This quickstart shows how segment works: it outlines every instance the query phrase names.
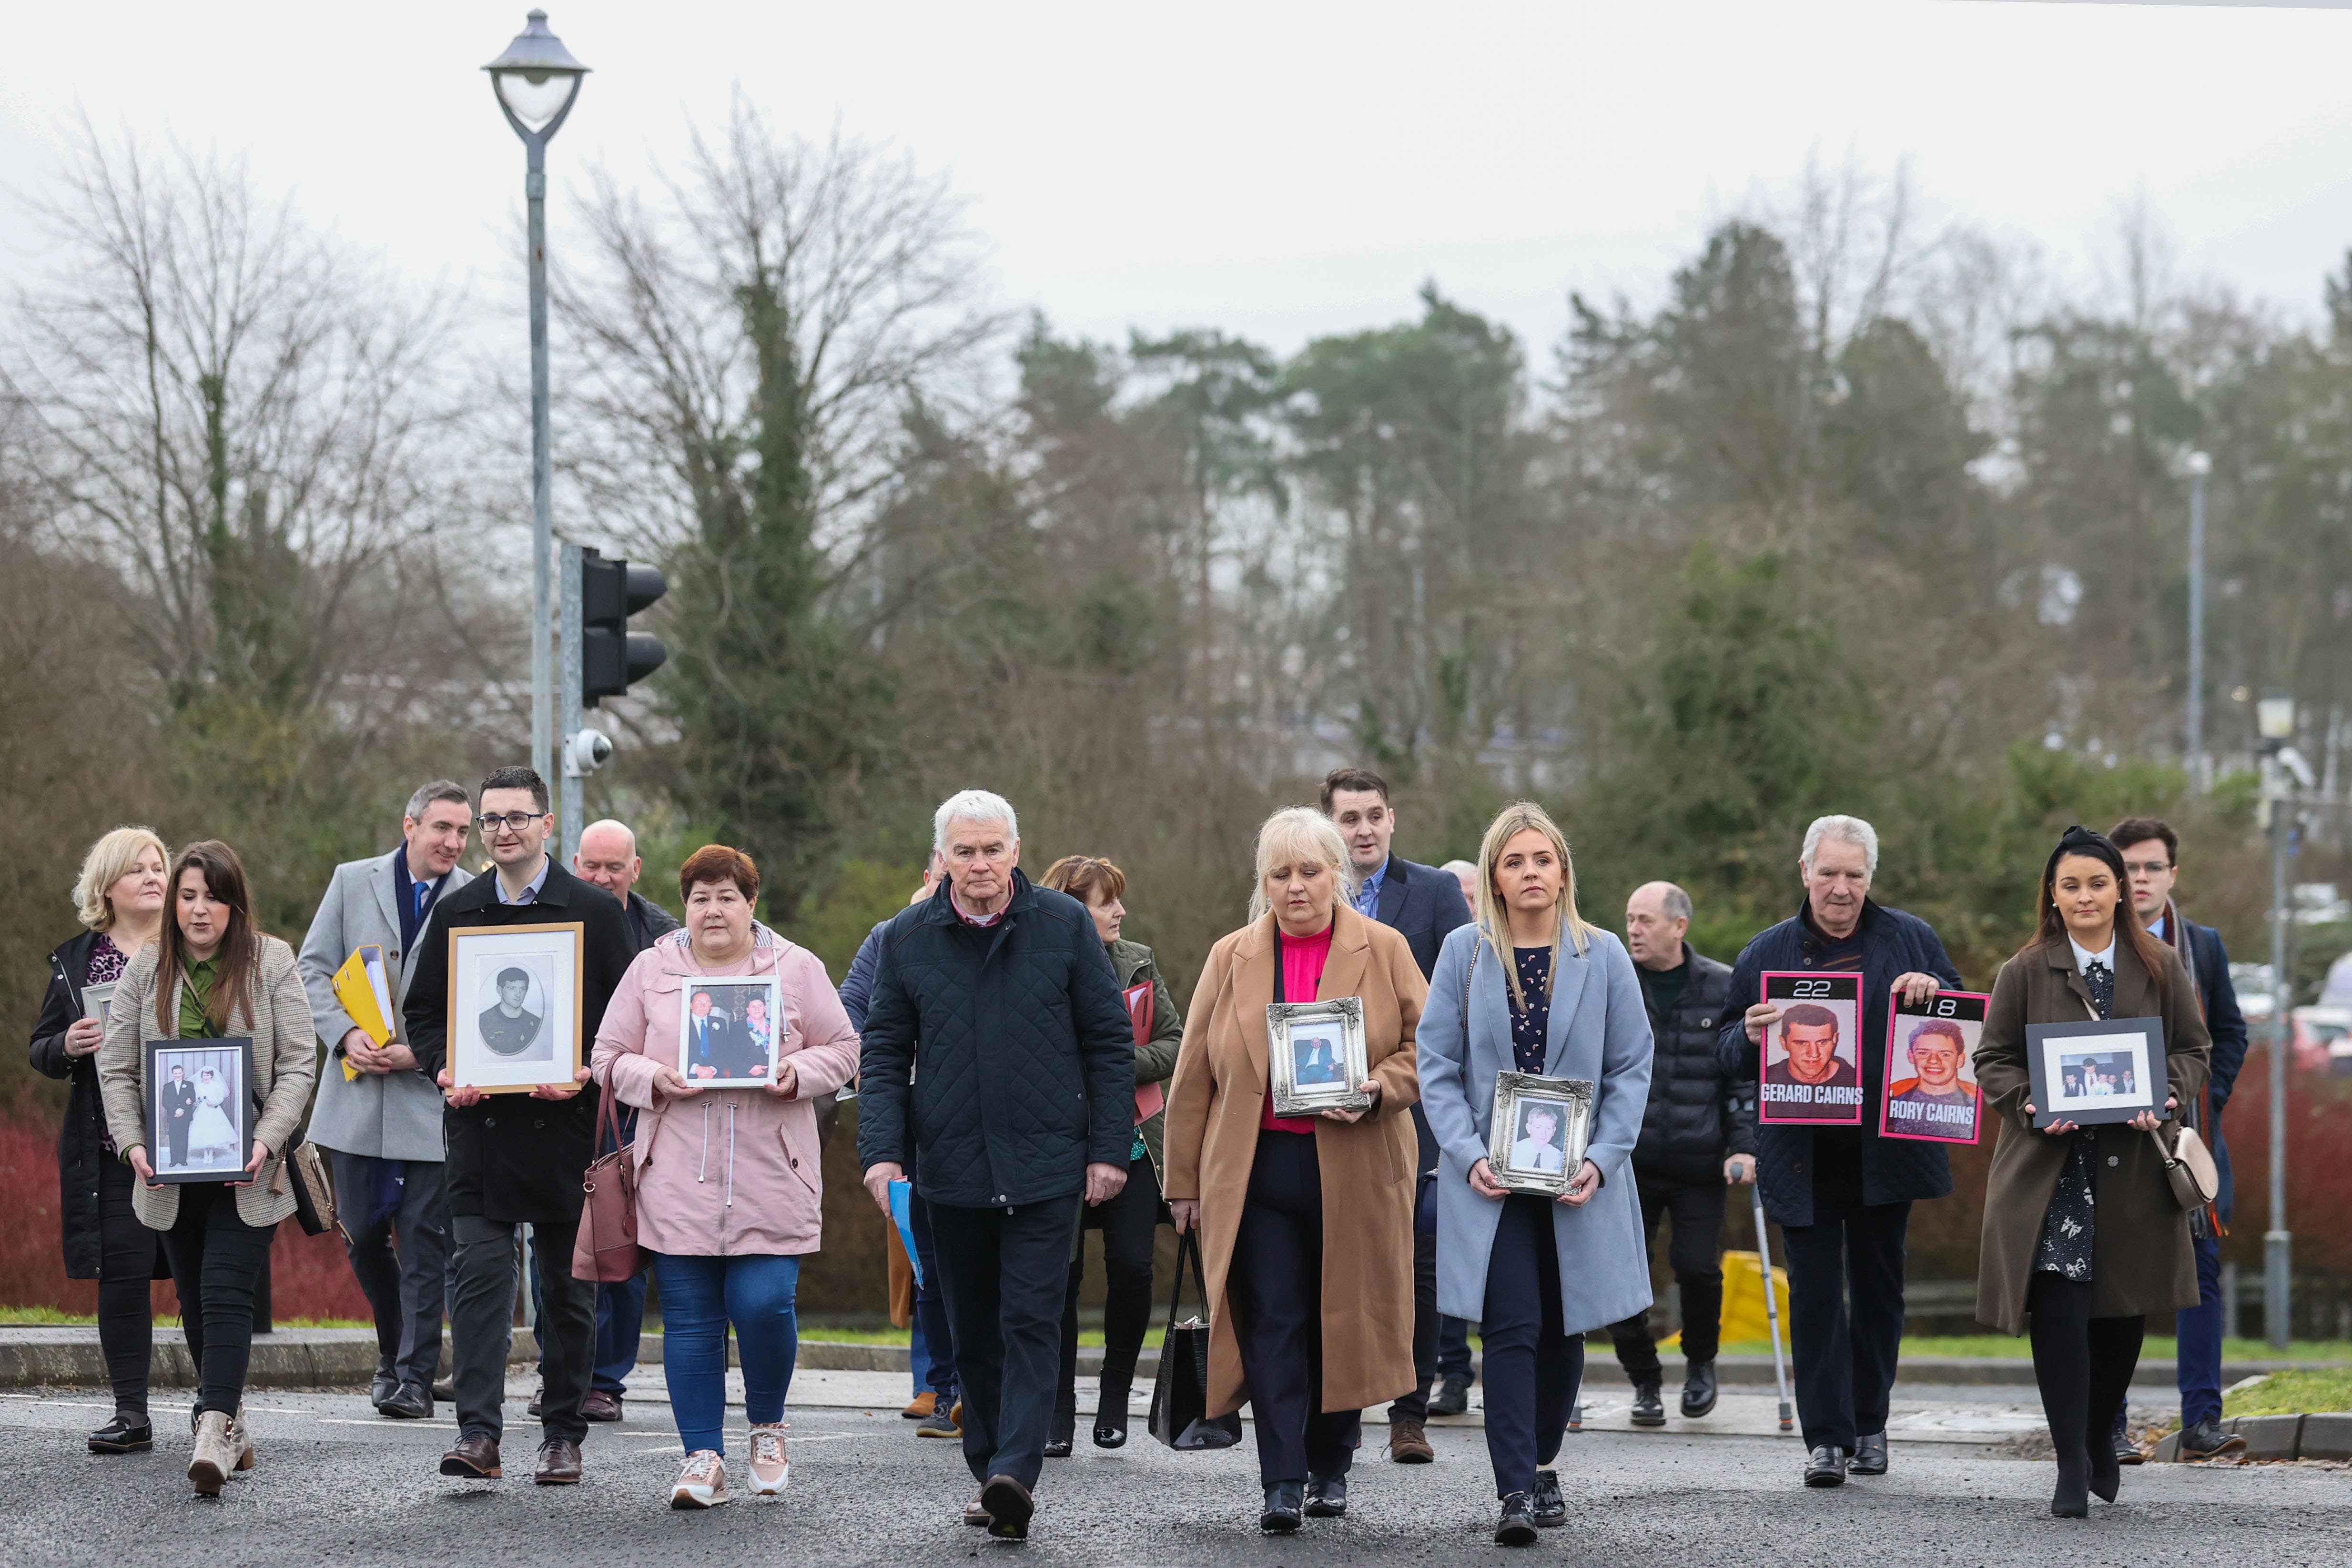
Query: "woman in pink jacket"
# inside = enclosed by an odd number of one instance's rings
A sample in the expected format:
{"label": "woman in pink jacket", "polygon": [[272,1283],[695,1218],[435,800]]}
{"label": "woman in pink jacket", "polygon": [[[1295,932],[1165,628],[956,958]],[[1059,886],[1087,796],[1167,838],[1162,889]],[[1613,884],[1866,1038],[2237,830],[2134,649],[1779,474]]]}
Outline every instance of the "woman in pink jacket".
{"label": "woman in pink jacket", "polygon": [[[795,1295],[800,1256],[820,1249],[822,1180],[814,1099],[839,1091],[856,1071],[859,1041],[821,962],[752,919],[760,873],[748,855],[714,844],[690,855],[679,873],[686,925],[637,956],[606,1008],[593,1055],[594,1079],[641,1113],[635,1140],[638,1242],[651,1256],[663,1309],[666,1376],[687,1459],[669,1498],[674,1509],[707,1508],[727,1501],[723,1436],[727,1326],[733,1322],[744,1375],[750,1427],[749,1488],[755,1495],[781,1495],[789,1473],[782,1432],[783,1406],[796,1354]],[[778,993],[767,1004],[774,1056],[748,1073],[748,1087],[722,1087],[690,1080],[680,1069],[700,1033],[732,1030],[771,976]],[[689,1012],[687,998],[698,991],[706,1000]]]}

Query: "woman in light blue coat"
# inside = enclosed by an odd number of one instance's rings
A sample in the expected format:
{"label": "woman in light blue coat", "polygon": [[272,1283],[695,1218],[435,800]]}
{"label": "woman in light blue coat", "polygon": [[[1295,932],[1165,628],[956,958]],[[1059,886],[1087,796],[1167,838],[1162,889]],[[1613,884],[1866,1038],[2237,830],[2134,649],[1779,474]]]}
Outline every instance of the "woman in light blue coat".
{"label": "woman in light blue coat", "polygon": [[[1636,974],[1618,937],[1583,923],[1576,913],[1572,865],[1562,832],[1542,808],[1523,801],[1505,808],[1487,831],[1480,851],[1476,923],[1451,932],[1441,951],[1417,1041],[1423,1102],[1443,1153],[1437,1186],[1439,1311],[1482,1324],[1486,1439],[1502,1511],[1495,1539],[1509,1546],[1533,1543],[1538,1527],[1564,1523],[1567,1511],[1554,1464],[1580,1377],[1584,1333],[1646,1310],[1652,1301],[1647,1252],[1630,1160],[1646,1104],[1654,1043]],[[1589,1082],[1595,1091],[1588,1141],[1569,1189],[1558,1198],[1507,1190],[1487,1160],[1496,1079],[1503,1071]],[[1553,1162],[1506,1161],[1540,1170]]]}

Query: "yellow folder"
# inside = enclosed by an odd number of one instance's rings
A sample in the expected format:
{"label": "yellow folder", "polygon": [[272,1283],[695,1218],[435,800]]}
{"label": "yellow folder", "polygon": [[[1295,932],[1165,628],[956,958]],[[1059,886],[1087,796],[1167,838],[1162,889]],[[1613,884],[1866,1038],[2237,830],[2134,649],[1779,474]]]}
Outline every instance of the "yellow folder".
{"label": "yellow folder", "polygon": [[[379,946],[367,945],[356,947],[332,978],[333,990],[344,1010],[379,1049],[393,1040],[395,1032],[383,951]],[[341,1065],[347,1081],[355,1081],[360,1071],[347,1059]]]}

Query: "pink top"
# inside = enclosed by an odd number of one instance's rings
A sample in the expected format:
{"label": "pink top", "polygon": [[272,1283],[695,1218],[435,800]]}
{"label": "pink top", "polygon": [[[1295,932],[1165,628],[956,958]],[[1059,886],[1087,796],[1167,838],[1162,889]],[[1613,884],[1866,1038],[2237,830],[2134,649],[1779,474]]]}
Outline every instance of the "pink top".
{"label": "pink top", "polygon": [[[1331,946],[1332,928],[1328,926],[1316,936],[1302,939],[1283,936],[1279,937],[1282,966],[1282,995],[1287,1002],[1317,1000],[1320,981]],[[1261,1129],[1307,1135],[1312,1135],[1317,1127],[1314,1117],[1277,1117],[1272,1113],[1271,1082],[1262,1108]]]}

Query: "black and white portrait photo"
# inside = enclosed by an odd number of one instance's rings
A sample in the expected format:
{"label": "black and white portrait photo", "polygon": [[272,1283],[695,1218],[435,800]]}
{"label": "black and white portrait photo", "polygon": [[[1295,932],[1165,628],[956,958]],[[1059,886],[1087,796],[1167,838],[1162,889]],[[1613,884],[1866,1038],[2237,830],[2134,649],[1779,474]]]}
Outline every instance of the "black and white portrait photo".
{"label": "black and white portrait photo", "polygon": [[449,932],[449,1064],[456,1083],[486,1090],[526,1090],[545,1083],[568,1082],[580,1061],[582,925],[575,924],[458,929]]}
{"label": "black and white portrait photo", "polygon": [[152,1132],[151,1160],[159,1181],[225,1180],[241,1177],[250,1153],[249,1043],[242,1040],[175,1041],[158,1040],[148,1042],[149,1122]]}
{"label": "black and white portrait photo", "polygon": [[478,1014],[478,1025],[483,1045],[493,1055],[508,1060],[532,1059],[545,1061],[549,1055],[545,1020],[547,990],[544,962],[530,957],[499,967],[491,981],[493,999]]}

